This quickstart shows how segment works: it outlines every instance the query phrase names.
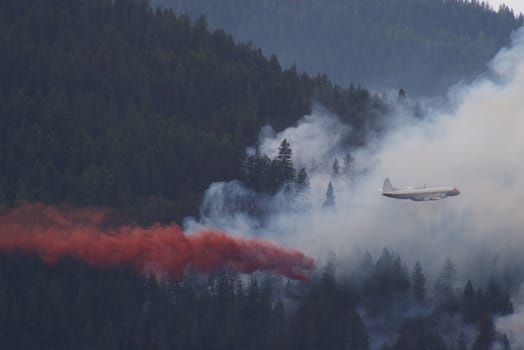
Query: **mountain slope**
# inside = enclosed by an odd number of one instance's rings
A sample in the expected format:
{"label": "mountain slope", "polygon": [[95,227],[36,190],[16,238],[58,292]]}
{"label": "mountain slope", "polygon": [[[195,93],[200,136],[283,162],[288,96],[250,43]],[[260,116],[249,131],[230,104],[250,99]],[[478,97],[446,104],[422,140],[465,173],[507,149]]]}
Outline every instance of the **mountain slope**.
{"label": "mountain slope", "polygon": [[275,0],[260,1],[249,0],[153,0],[156,5],[173,8],[177,13],[188,13],[192,16],[205,15],[208,19],[211,27],[224,29],[243,41],[250,40],[266,52],[277,54],[286,67],[296,63],[298,68],[314,74],[321,72],[343,86],[359,83],[375,89],[405,89],[411,96],[441,93],[450,85],[462,79],[466,79],[482,71],[487,61],[503,46],[509,43],[510,33],[523,23],[522,17],[516,18],[506,6],[495,12],[483,3],[458,0],[302,0],[289,1]]}
{"label": "mountain slope", "polygon": [[[18,200],[25,200],[138,209],[149,220],[170,220],[196,213],[201,194],[212,181],[238,178],[245,147],[255,143],[258,132],[263,125],[270,124],[278,129],[291,125],[310,110],[314,98],[334,109],[349,123],[362,126],[371,116],[367,109],[379,102],[362,89],[341,90],[323,77],[311,78],[292,69],[283,71],[276,57],[267,58],[250,45],[238,44],[222,31],[209,32],[203,19],[193,22],[186,16],[177,16],[169,11],[153,11],[145,1],[57,1],[8,0],[0,3],[0,76],[0,164],[0,202],[11,204]],[[134,219],[142,221],[135,213]]]}

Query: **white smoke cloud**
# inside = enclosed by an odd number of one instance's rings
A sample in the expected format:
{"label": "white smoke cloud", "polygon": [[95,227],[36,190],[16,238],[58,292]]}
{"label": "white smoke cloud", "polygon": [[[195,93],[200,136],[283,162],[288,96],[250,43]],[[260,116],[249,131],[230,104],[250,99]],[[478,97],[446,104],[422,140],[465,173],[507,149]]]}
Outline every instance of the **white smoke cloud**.
{"label": "white smoke cloud", "polygon": [[506,334],[514,350],[520,350],[524,349],[524,311],[521,306],[514,314],[507,316],[499,318],[496,323],[496,329],[505,334]]}
{"label": "white smoke cloud", "polygon": [[505,5],[509,7],[514,13],[516,15],[518,15],[524,13],[524,3],[520,0],[488,0],[486,1],[494,10],[498,10],[500,6],[504,4]]}
{"label": "white smoke cloud", "polygon": [[294,162],[296,168],[300,168],[304,167],[310,170],[316,170],[325,166],[324,162],[329,159],[332,160],[340,144],[350,133],[350,127],[340,122],[337,117],[319,106],[315,106],[312,114],[304,117],[296,125],[276,134],[266,127],[261,133],[260,142],[260,151],[273,159],[278,153],[278,149],[282,140],[286,139],[292,145]]}
{"label": "white smoke cloud", "polygon": [[[340,162],[349,151],[340,144],[352,132],[334,116],[320,109],[305,117],[295,126],[277,134],[265,130],[260,142],[261,151],[272,157],[277,153],[280,142],[285,138],[291,143],[297,167],[307,167],[311,180],[313,209],[305,214],[285,212],[276,205],[274,215],[265,224],[263,230],[270,238],[287,246],[299,249],[314,257],[321,258],[332,251],[339,257],[349,257],[357,250],[368,250],[376,257],[385,246],[397,252],[410,267],[419,259],[430,281],[449,256],[457,266],[461,280],[485,281],[490,275],[499,273],[506,263],[523,262],[521,250],[524,245],[524,111],[524,28],[514,33],[512,46],[501,51],[490,64],[494,79],[483,78],[470,85],[454,89],[453,108],[446,107],[445,112],[434,112],[423,120],[402,117],[402,126],[391,126],[391,131],[379,140],[372,141],[364,149],[352,150],[354,171],[365,173],[352,183],[345,177],[331,178],[331,164],[336,156]],[[396,186],[408,185],[457,186],[462,192],[459,196],[435,202],[414,202],[391,199],[380,196],[377,190],[388,175]],[[499,321],[500,328],[524,330],[524,313],[517,313]],[[336,207],[333,211],[321,207],[327,184],[331,179],[335,188]],[[243,220],[242,226],[232,221],[223,220],[219,223],[225,229],[250,231]],[[524,346],[523,337],[514,336],[514,345]],[[500,257],[505,263],[494,263],[496,256]]]}
{"label": "white smoke cloud", "polygon": [[[397,250],[401,255],[439,265],[448,255],[461,264],[479,258],[473,255],[487,248],[493,253],[502,252],[517,242],[524,243],[522,231],[524,216],[520,213],[524,199],[524,162],[524,73],[524,35],[522,30],[514,35],[514,44],[510,49],[504,50],[492,61],[492,68],[499,77],[497,81],[483,80],[461,90],[457,105],[451,113],[434,114],[422,122],[414,122],[395,128],[389,135],[370,147],[354,153],[355,169],[368,169],[367,174],[353,188],[344,182],[334,181],[337,198],[337,208],[335,212],[316,211],[308,215],[296,244],[305,239],[301,247],[313,255],[321,247],[337,250],[341,255],[356,246],[372,250],[387,246]],[[457,186],[463,192],[460,196],[442,201],[424,203],[399,201],[380,197],[377,190],[387,175],[398,185],[444,185]],[[308,145],[290,140],[292,147],[307,153]],[[315,156],[325,157],[330,155],[319,147],[310,150]],[[311,180],[327,183],[325,171],[318,180],[313,172]],[[308,140],[308,144],[322,144],[323,139]],[[324,139],[330,149],[334,149],[329,136]],[[299,134],[300,125],[293,131]],[[312,240],[318,240],[318,244],[311,244]],[[296,221],[293,226],[301,226]]]}

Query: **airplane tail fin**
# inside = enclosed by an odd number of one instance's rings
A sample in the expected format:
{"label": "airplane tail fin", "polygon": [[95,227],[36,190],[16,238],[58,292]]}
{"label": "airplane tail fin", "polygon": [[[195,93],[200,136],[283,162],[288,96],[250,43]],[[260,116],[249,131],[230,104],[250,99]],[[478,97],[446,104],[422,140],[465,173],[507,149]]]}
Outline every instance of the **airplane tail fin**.
{"label": "airplane tail fin", "polygon": [[388,192],[393,191],[398,189],[393,186],[392,185],[388,177],[384,181],[382,192]]}

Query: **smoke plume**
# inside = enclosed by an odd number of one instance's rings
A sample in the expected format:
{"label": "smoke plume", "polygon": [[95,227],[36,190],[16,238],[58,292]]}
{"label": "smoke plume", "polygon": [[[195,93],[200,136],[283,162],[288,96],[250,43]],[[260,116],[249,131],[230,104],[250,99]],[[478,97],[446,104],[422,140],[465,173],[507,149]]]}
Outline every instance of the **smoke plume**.
{"label": "smoke plume", "polygon": [[159,279],[182,279],[186,268],[190,266],[198,272],[211,272],[223,266],[242,273],[249,273],[260,270],[269,271],[291,278],[304,280],[308,278],[304,270],[314,269],[314,263],[312,259],[297,251],[281,247],[268,241],[233,238],[220,231],[205,229],[195,233],[185,235],[178,226],[173,224],[167,226],[155,225],[145,228],[127,225],[113,227],[110,223],[111,212],[107,210],[85,209],[62,209],[37,203],[23,205],[0,213],[0,252],[20,252],[28,254],[38,253],[46,263],[53,264],[63,257],[72,257],[95,267],[128,266],[147,276],[152,275]]}
{"label": "smoke plume", "polygon": [[[441,267],[447,258],[451,258],[465,277],[493,272],[498,266],[491,266],[493,256],[515,256],[516,248],[524,243],[522,231],[524,220],[521,210],[524,199],[524,165],[524,111],[524,29],[514,33],[512,46],[501,51],[490,64],[491,71],[490,78],[481,78],[472,85],[458,87],[450,93],[451,106],[444,106],[431,110],[424,119],[394,115],[387,118],[399,120],[388,124],[389,131],[360,149],[349,149],[342,144],[338,147],[332,143],[337,139],[335,132],[342,132],[348,128],[330,116],[316,110],[294,127],[263,139],[259,147],[271,157],[275,157],[276,147],[282,139],[287,138],[300,163],[296,166],[306,166],[310,178],[312,210],[305,215],[288,213],[277,207],[267,228],[312,255],[319,256],[330,250],[341,256],[351,255],[355,249],[368,250],[376,257],[385,246],[395,250],[411,265],[418,259],[428,272]],[[385,177],[390,177],[394,186],[455,186],[463,192],[457,197],[433,202],[401,201],[382,197],[376,189],[381,188]],[[354,178],[333,175],[331,165],[336,157],[341,165],[346,154],[351,154],[350,171]],[[324,210],[322,206],[329,180],[335,188],[336,204],[334,210]],[[321,128],[324,132],[311,130]]]}
{"label": "smoke plume", "polygon": [[[387,129],[376,139],[371,138],[364,148],[350,149],[342,141],[352,131],[334,116],[316,109],[293,127],[278,133],[262,132],[259,147],[271,158],[275,157],[280,143],[284,138],[290,143],[297,168],[306,167],[310,180],[310,195],[311,209],[305,213],[289,211],[283,206],[273,205],[272,219],[264,221],[264,227],[252,227],[257,232],[272,232],[271,238],[300,249],[319,260],[334,252],[344,273],[351,273],[356,253],[368,251],[376,258],[385,246],[400,255],[410,269],[419,260],[431,289],[446,260],[450,257],[457,269],[456,290],[460,293],[468,278],[477,286],[483,286],[492,275],[504,284],[516,296],[524,279],[522,248],[524,244],[524,216],[522,212],[524,201],[524,50],[524,28],[513,34],[511,46],[502,50],[489,64],[490,73],[471,84],[454,87],[443,103],[429,107],[424,119],[408,115],[409,111],[400,106],[396,113],[385,117]],[[376,189],[381,188],[385,177],[390,177],[395,186],[452,186],[461,189],[460,196],[432,202],[403,201],[382,197]],[[498,322],[506,332],[522,333],[524,311]],[[215,227],[249,231],[244,228],[253,220],[226,220],[227,214],[214,212],[212,216],[222,218]],[[323,208],[327,185],[332,181],[336,199],[334,208]],[[349,171],[338,175],[333,173],[331,164],[337,159],[341,165],[349,153]],[[524,346],[521,338],[514,338],[514,345]],[[229,184],[228,197],[232,196],[234,184]]]}

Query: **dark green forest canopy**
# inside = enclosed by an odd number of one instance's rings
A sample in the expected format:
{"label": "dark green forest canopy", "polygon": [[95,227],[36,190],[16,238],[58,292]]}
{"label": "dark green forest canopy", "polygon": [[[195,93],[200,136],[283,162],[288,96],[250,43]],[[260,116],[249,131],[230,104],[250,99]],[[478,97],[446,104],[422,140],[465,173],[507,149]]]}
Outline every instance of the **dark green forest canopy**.
{"label": "dark green forest canopy", "polygon": [[[124,268],[101,269],[91,267],[73,260],[63,260],[53,266],[43,264],[38,258],[9,254],[0,254],[0,348],[13,350],[44,349],[158,350],[163,349],[230,350],[259,349],[318,350],[355,349],[359,350],[380,349],[414,350],[427,349],[454,349],[461,332],[468,332],[463,349],[490,349],[494,348],[509,349],[507,338],[495,331],[494,317],[512,314],[513,308],[506,287],[493,277],[479,285],[468,281],[463,287],[451,288],[453,279],[444,267],[434,289],[425,280],[423,267],[414,268],[411,276],[399,256],[385,249],[375,262],[368,253],[357,264],[355,270],[341,281],[336,275],[335,265],[331,264],[313,274],[310,282],[295,282],[263,273],[247,277],[225,270],[220,270],[207,276],[201,276],[188,273],[185,280],[156,282],[153,278],[145,279]],[[440,332],[438,326],[450,322],[457,329]],[[372,325],[384,325],[383,329]]]}
{"label": "dark green forest canopy", "polygon": [[[0,206],[20,200],[37,200],[60,204],[113,206],[134,211],[137,223],[172,219],[195,211],[201,193],[211,181],[239,177],[245,147],[254,143],[260,126],[269,123],[281,130],[311,110],[311,101],[320,101],[360,132],[374,125],[375,111],[388,107],[363,88],[340,89],[323,76],[312,78],[293,69],[283,70],[275,56],[268,59],[250,45],[238,44],[223,31],[209,32],[203,19],[193,22],[168,11],[152,11],[146,2],[126,0],[2,0],[0,10]],[[245,276],[223,270],[204,276],[188,272],[184,281],[157,282],[131,272],[128,268],[96,269],[69,258],[52,265],[44,264],[39,257],[1,252],[0,257],[0,349],[158,350],[163,349],[369,349],[377,330],[368,326],[360,315],[393,322],[391,344],[384,344],[383,349],[454,349],[455,338],[444,339],[434,327],[449,320],[462,320],[472,337],[459,343],[475,349],[508,348],[508,339],[495,332],[493,318],[514,311],[505,285],[493,278],[486,284],[468,282],[462,290],[453,287],[451,260],[438,278],[437,288],[431,288],[419,263],[411,275],[399,256],[385,249],[375,262],[368,253],[345,280],[339,280],[329,265],[314,272],[309,284],[264,274]],[[277,160],[289,170],[290,147],[286,144]],[[306,185],[306,174],[298,171],[296,183]],[[424,312],[422,319],[409,312],[415,308]],[[282,176],[283,182],[293,177],[293,171]]]}
{"label": "dark green forest canopy", "polygon": [[451,85],[463,79],[472,78],[486,68],[486,64],[502,46],[509,44],[510,33],[523,24],[522,16],[517,17],[506,6],[494,11],[485,2],[458,0],[219,0],[152,0],[155,4],[173,8],[178,13],[188,13],[193,16],[203,14],[207,16],[211,27],[224,29],[240,40],[251,41],[268,53],[276,53],[286,67],[296,63],[298,68],[314,74],[321,72],[343,86],[358,83],[374,89],[406,89],[411,96],[420,95],[441,94]]}
{"label": "dark green forest canopy", "polygon": [[312,78],[293,69],[283,70],[275,56],[268,58],[249,44],[238,44],[223,31],[209,32],[203,17],[193,22],[186,16],[177,16],[169,10],[152,10],[147,1],[110,0],[47,1],[7,0],[0,2],[0,164],[0,202],[11,205],[18,200],[42,201],[56,204],[67,203],[78,206],[109,206],[131,210],[136,221],[169,220],[195,214],[202,193],[211,182],[238,178],[246,146],[255,144],[259,128],[268,123],[279,130],[291,125],[310,111],[314,100],[337,112],[347,122],[360,129],[369,125],[375,110],[386,106],[362,88],[340,89],[323,76]]}

